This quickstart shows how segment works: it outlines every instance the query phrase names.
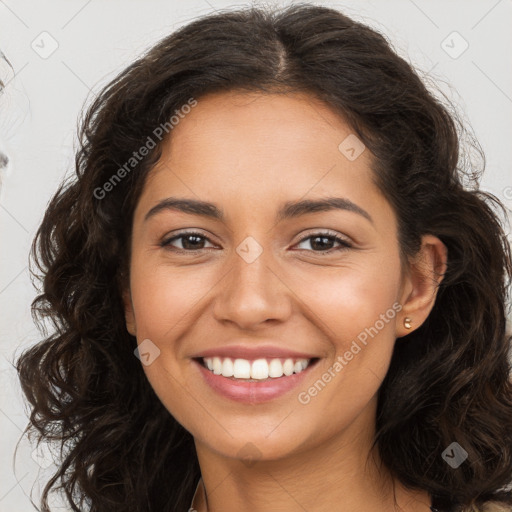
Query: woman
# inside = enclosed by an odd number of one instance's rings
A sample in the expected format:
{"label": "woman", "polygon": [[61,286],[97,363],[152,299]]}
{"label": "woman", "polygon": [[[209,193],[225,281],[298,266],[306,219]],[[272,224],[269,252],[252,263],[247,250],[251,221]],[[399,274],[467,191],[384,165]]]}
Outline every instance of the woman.
{"label": "woman", "polygon": [[[4,94],[4,90],[8,81],[6,77],[8,75],[7,70],[11,71],[11,65],[4,53],[0,49],[0,98]],[[0,186],[1,188],[3,174],[7,171],[9,163],[9,159],[6,153],[2,139],[1,133],[0,135]]]}
{"label": "woman", "polygon": [[495,209],[500,204],[492,195],[462,186],[477,174],[459,164],[459,137],[455,120],[380,34],[330,8],[302,5],[276,11],[249,9],[203,17],[164,39],[112,81],[99,95],[83,120],[75,178],[62,185],[50,204],[34,242],[33,256],[43,277],[42,292],[33,304],[34,312],[52,319],[57,330],[19,358],[18,367],[24,391],[32,407],[31,424],[46,439],[63,443],[63,459],[43,495],[42,510],[49,511],[46,499],[50,489],[60,486],[73,510],[114,511],[340,511],[446,511],[509,510],[512,503],[512,407],[505,309],[511,266],[510,252]]}

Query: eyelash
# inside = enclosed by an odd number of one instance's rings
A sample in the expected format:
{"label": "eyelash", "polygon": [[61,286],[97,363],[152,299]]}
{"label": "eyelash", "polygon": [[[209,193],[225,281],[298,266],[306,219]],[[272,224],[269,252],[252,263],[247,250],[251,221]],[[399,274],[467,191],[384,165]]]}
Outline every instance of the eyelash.
{"label": "eyelash", "polygon": [[[347,250],[353,246],[346,240],[331,232],[325,231],[311,234],[308,235],[299,240],[296,245],[300,244],[306,240],[322,237],[327,238],[339,243],[342,247],[333,248],[323,251],[308,250],[308,252],[313,252],[319,254],[330,254],[333,252]],[[213,244],[209,239],[209,238],[198,232],[190,231],[186,231],[164,240],[160,244],[160,246],[178,254],[191,253],[195,253],[209,249],[210,248],[192,249],[181,249],[173,247],[169,244],[174,241],[189,236],[196,236],[204,239]],[[300,249],[304,251],[308,249]]]}

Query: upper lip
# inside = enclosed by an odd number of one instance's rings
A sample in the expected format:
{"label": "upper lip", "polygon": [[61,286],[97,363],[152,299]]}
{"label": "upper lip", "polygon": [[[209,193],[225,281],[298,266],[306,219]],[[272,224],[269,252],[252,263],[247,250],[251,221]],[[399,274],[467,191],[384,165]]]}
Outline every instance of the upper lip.
{"label": "upper lip", "polygon": [[254,360],[262,358],[309,359],[317,358],[318,356],[302,352],[299,352],[277,346],[266,345],[256,346],[233,345],[207,349],[202,351],[192,356],[192,358],[198,358],[221,357],[226,358],[228,357],[236,359],[237,358],[250,360]]}

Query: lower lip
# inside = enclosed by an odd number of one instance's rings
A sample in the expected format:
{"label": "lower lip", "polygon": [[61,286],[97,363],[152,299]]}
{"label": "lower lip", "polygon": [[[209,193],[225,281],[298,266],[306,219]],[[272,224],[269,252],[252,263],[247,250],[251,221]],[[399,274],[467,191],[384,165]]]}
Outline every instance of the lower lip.
{"label": "lower lip", "polygon": [[235,401],[246,403],[261,403],[270,401],[283,395],[295,388],[301,383],[312,367],[316,364],[317,360],[300,373],[266,380],[259,382],[249,382],[241,380],[235,380],[218,375],[209,370],[196,360],[194,360],[207,384],[215,391],[225,397]]}

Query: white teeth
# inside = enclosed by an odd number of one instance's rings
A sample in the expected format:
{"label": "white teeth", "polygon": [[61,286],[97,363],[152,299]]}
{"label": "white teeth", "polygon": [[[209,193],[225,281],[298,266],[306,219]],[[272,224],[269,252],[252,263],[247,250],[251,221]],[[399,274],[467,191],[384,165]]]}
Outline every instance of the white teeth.
{"label": "white teeth", "polygon": [[222,364],[222,375],[226,377],[230,377],[234,375],[234,365],[231,359],[229,358],[225,358]]}
{"label": "white teeth", "polygon": [[294,363],[292,359],[286,359],[283,365],[283,371],[284,375],[288,376],[293,374],[294,368]]}
{"label": "white teeth", "polygon": [[211,358],[203,358],[206,367],[216,375],[221,375],[225,377],[233,377],[237,379],[247,379],[264,380],[270,378],[279,378],[283,376],[287,376],[304,371],[309,365],[311,360],[305,359],[300,359],[294,360],[290,358],[283,361],[277,358],[268,360],[263,358],[251,361],[243,359],[237,359],[215,357]]}
{"label": "white teeth", "polygon": [[283,374],[283,367],[281,361],[278,359],[272,359],[269,365],[269,369],[268,373],[270,377],[275,378],[281,377]]}
{"label": "white teeth", "polygon": [[233,377],[241,379],[249,379],[251,376],[251,365],[250,361],[242,359],[235,359],[233,366]]}
{"label": "white teeth", "polygon": [[265,359],[259,359],[252,362],[251,368],[251,378],[261,380],[268,378],[269,374],[269,365]]}
{"label": "white teeth", "polygon": [[213,360],[213,373],[217,375],[220,375],[222,371],[222,363],[220,358],[218,357],[214,357]]}

